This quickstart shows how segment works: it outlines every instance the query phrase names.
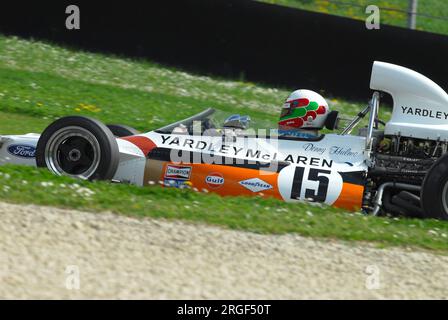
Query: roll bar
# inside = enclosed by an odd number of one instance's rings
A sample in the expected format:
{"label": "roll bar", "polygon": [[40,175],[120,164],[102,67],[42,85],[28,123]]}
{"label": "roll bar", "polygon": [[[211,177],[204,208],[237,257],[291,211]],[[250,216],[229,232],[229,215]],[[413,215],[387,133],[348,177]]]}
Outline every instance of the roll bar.
{"label": "roll bar", "polygon": [[379,105],[380,96],[379,92],[374,92],[371,101],[369,102],[370,108],[370,114],[368,126],[367,130],[366,143],[366,151],[371,151],[372,147],[372,143],[373,129],[378,127],[378,122],[377,124]]}
{"label": "roll bar", "polygon": [[372,96],[372,98],[369,102],[368,106],[367,106],[360,112],[358,114],[346,127],[341,133],[341,135],[351,134],[351,132],[367,114],[370,111],[369,121],[367,130],[366,141],[366,151],[371,151],[372,146],[372,142],[373,130],[378,127],[378,120],[377,122],[378,117],[380,96],[379,92],[375,91]]}

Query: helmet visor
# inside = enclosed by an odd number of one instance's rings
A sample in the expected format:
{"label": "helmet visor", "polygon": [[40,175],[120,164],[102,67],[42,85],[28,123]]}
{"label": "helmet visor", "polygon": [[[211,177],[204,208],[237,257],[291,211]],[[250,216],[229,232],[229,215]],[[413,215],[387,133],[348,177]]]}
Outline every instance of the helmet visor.
{"label": "helmet visor", "polygon": [[289,103],[285,103],[282,108],[280,118],[286,117],[286,116],[290,115],[292,111],[291,104]]}

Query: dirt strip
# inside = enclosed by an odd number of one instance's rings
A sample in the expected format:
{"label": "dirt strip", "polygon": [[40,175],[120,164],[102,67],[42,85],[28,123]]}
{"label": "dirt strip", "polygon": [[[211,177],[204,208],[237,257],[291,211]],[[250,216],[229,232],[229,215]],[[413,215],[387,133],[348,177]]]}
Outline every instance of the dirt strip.
{"label": "dirt strip", "polygon": [[0,298],[76,298],[211,299],[311,299],[448,298],[448,257],[413,249],[379,249],[362,244],[315,240],[294,235],[262,235],[225,229],[206,225],[164,220],[131,218],[107,213],[91,213],[30,205],[16,205],[0,203]]}

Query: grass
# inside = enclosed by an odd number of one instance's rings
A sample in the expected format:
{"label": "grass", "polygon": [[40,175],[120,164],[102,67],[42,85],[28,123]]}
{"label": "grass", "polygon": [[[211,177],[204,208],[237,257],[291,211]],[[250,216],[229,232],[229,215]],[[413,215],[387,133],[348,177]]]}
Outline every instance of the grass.
{"label": "grass", "polygon": [[1,166],[0,171],[0,198],[5,199],[9,202],[30,203],[95,211],[110,211],[131,216],[177,219],[221,225],[234,229],[273,234],[295,233],[312,237],[375,242],[380,246],[392,246],[403,245],[435,250],[442,253],[448,250],[448,224],[439,221],[404,219],[390,219],[365,216],[359,213],[349,213],[328,207],[314,206],[307,204],[290,204],[272,199],[241,197],[223,197],[186,190],[163,188],[158,186],[143,188],[129,185],[82,181],[64,177],[57,177],[45,170],[18,166]]}
{"label": "grass", "polygon": [[[254,120],[268,120],[274,124],[278,117],[280,107],[290,91],[297,88],[270,88],[247,82],[222,80],[188,73],[160,66],[149,62],[128,60],[96,54],[72,51],[40,42],[30,42],[11,37],[0,36],[0,111],[32,116],[49,121],[60,116],[75,114],[81,114],[93,116],[107,122],[118,122],[136,127],[141,130],[153,129],[181,118],[189,116],[210,106],[230,112],[249,114]],[[343,111],[346,116],[354,116],[364,103],[347,102],[335,97],[327,97],[332,109]],[[382,110],[385,117],[390,115],[389,110]],[[0,133],[4,131],[0,123]],[[318,91],[320,88],[309,88]]]}
{"label": "grass", "polygon": [[115,58],[66,50],[40,43],[32,43],[12,38],[0,37],[0,107],[5,111],[52,119],[64,115],[77,113],[90,115],[111,122],[119,122],[134,126],[139,129],[151,129],[198,112],[210,105],[232,112],[245,112],[256,118],[263,118],[276,115],[280,101],[287,96],[287,92],[274,89],[264,88],[248,83],[215,80],[207,77],[195,76],[144,62],[137,62]]}
{"label": "grass", "polygon": [[[46,119],[25,115],[5,112],[0,111],[0,121],[2,122],[0,125],[1,130],[0,134],[23,134],[25,129],[27,133],[29,132],[38,133],[43,131],[48,124],[48,118]],[[17,125],[19,124],[26,124],[24,125]]]}
{"label": "grass", "polygon": [[[292,88],[269,88],[246,82],[224,80],[196,75],[150,63],[69,50],[40,42],[26,41],[11,37],[0,36],[0,133],[17,134],[29,132],[39,132],[54,119],[64,115],[79,114],[93,116],[105,122],[117,122],[133,126],[141,130],[150,130],[201,110],[212,105],[228,112],[247,114],[256,119],[266,119],[274,123],[278,116],[279,106]],[[192,191],[154,187],[143,188],[127,185],[120,185],[98,182],[92,183],[54,176],[45,170],[15,166],[1,166],[0,171],[0,199],[4,201],[47,205],[96,211],[108,210],[122,214],[206,222],[232,228],[264,233],[296,233],[313,237],[374,242],[382,246],[404,245],[436,250],[443,252],[448,250],[448,224],[438,221],[426,221],[367,217],[357,213],[349,213],[328,207],[312,206],[305,204],[289,204],[273,199],[234,197],[223,198],[210,194],[197,193]],[[350,102],[328,96],[331,107],[351,116],[357,113],[364,103]],[[384,108],[381,115],[387,119],[391,112]]]}
{"label": "grass", "polygon": [[[258,1],[287,6],[312,11],[347,17],[359,20],[365,20],[368,15],[364,12],[368,5],[377,5],[380,9],[381,23],[391,25],[402,27],[407,27],[407,13],[388,10],[385,8],[389,8],[408,11],[408,0],[339,0],[335,1],[321,0],[260,0]],[[448,18],[448,2],[437,0],[419,0],[417,13],[435,17],[443,17]],[[423,16],[417,16],[417,30],[432,32],[448,35],[448,20],[436,19]],[[354,4],[359,6],[352,6],[347,4]]]}

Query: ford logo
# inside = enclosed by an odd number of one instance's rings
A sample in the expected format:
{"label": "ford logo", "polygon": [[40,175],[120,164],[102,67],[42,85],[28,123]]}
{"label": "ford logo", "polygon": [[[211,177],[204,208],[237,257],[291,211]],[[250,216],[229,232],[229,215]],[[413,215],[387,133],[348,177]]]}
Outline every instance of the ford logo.
{"label": "ford logo", "polygon": [[8,146],[8,152],[13,155],[17,157],[28,158],[34,158],[35,156],[36,149],[34,146],[24,145],[13,144],[13,145]]}

